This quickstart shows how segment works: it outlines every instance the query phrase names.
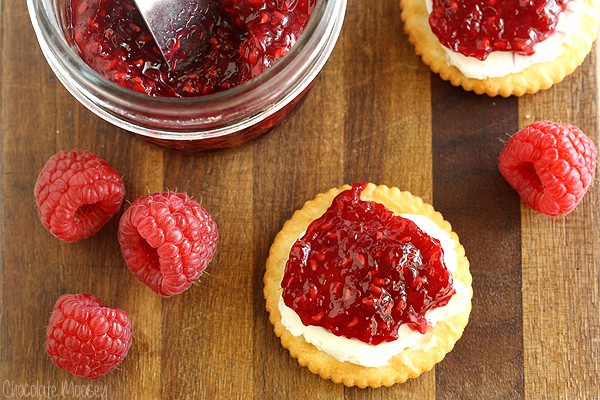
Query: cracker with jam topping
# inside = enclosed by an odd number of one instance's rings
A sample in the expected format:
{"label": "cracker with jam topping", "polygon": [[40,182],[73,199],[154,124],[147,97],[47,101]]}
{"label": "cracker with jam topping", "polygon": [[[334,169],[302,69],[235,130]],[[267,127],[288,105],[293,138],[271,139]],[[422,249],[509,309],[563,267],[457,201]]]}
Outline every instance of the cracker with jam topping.
{"label": "cracker with jam topping", "polygon": [[[415,48],[415,53],[421,57],[422,61],[443,79],[455,86],[462,86],[464,90],[491,96],[520,96],[534,93],[549,88],[571,74],[585,59],[590,52],[597,35],[600,23],[600,0],[573,0],[553,2],[547,2],[548,13],[555,12],[556,6],[567,7],[568,2],[581,9],[573,16],[578,20],[573,22],[566,38],[560,45],[560,55],[549,61],[535,63],[518,72],[513,72],[500,77],[476,78],[466,76],[460,69],[448,62],[447,50],[432,30],[430,17],[425,0],[399,0],[402,11],[401,16],[404,23],[404,29]],[[471,23],[464,20],[461,27],[443,27],[439,29],[435,26],[437,32],[453,32],[452,37],[460,36],[458,30],[473,25],[469,30],[483,36],[475,38],[472,43],[451,42],[453,50],[477,56],[482,59],[488,54],[490,49],[498,52],[511,50],[520,55],[530,55],[535,47],[525,38],[515,39],[511,33],[511,40],[503,40],[507,22],[501,23],[492,20],[495,16],[489,18],[481,17],[480,11],[483,7],[477,7],[477,17],[482,19]],[[434,15],[436,5],[451,7],[468,7],[482,1],[436,3],[434,0]],[[534,38],[538,36],[549,37],[552,32],[528,34]],[[476,47],[489,49],[483,56],[479,55]],[[524,32],[531,31],[528,27],[513,28]],[[448,16],[449,12],[440,12],[435,14]],[[500,7],[504,2],[495,2],[495,7]],[[515,18],[511,15],[505,19],[510,22]],[[512,8],[506,12],[519,14]],[[550,14],[551,19],[560,18]],[[526,3],[525,7],[535,7]],[[547,20],[544,15],[539,20]],[[459,20],[456,26],[461,25]],[[557,32],[562,35],[566,32]],[[476,17],[470,16],[470,20]]]}
{"label": "cracker with jam topping", "polygon": [[[309,201],[286,222],[271,246],[264,277],[264,293],[271,323],[282,344],[299,363],[322,377],[347,386],[370,387],[388,386],[406,381],[430,370],[452,350],[467,324],[471,308],[472,286],[468,260],[456,234],[442,216],[420,198],[398,189],[368,183],[331,189]],[[305,333],[291,333],[282,320],[282,303],[292,308],[303,326],[317,329],[333,340],[351,341],[360,348],[377,353],[377,347],[398,343],[394,355],[380,363],[366,366],[353,359],[344,360],[320,344],[315,345],[306,340]],[[403,215],[424,217],[446,237],[444,246],[450,246],[451,250],[444,253],[441,243]],[[452,304],[454,309],[435,323],[430,323],[428,314],[449,305],[453,298],[461,298]],[[427,345],[406,344],[400,341],[408,333]],[[448,261],[449,256],[453,265],[451,273]],[[335,268],[345,270],[340,275]],[[459,297],[455,289],[462,288]]]}

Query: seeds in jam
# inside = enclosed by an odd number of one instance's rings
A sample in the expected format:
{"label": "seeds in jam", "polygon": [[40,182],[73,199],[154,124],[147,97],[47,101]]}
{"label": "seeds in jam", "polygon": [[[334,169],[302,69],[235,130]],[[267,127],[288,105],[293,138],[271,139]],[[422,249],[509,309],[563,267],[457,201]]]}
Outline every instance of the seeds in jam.
{"label": "seeds in jam", "polygon": [[358,339],[366,343],[376,344],[397,339],[399,327],[404,324],[422,333],[426,332],[428,325],[425,314],[428,310],[446,305],[455,291],[452,284],[452,278],[443,261],[443,250],[439,242],[422,231],[414,222],[394,214],[380,203],[360,200],[360,194],[367,184],[354,184],[352,188],[337,195],[327,211],[309,225],[305,234],[292,245],[282,282],[284,303],[298,314],[303,324],[322,326],[338,336]]}
{"label": "seeds in jam", "polygon": [[171,57],[180,62],[186,62],[185,67],[173,69],[168,66],[132,0],[68,0],[68,15],[73,40],[83,60],[93,69],[106,78],[124,87],[154,96],[175,97],[186,97],[204,95],[225,90],[244,83],[262,73],[289,51],[305,28],[317,0],[261,0],[253,1],[231,0],[205,0],[206,4],[192,22],[199,28],[182,30],[174,43],[191,40],[194,33],[205,43],[191,56],[193,63],[176,51],[178,46],[173,47]]}
{"label": "seeds in jam", "polygon": [[565,10],[569,0],[433,0],[433,6],[429,21],[432,30],[443,45],[452,50],[484,61],[492,51],[511,51],[524,55],[531,55],[535,52],[534,45],[544,40],[553,33],[558,22],[559,14]]}

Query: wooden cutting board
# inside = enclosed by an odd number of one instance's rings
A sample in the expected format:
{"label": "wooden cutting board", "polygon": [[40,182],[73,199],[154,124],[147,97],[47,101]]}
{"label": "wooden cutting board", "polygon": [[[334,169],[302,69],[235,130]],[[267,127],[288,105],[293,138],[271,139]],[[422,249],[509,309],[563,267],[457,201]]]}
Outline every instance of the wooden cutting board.
{"label": "wooden cutting board", "polygon": [[[57,80],[40,53],[24,2],[0,1],[1,178],[0,237],[1,252],[0,375],[4,397],[44,385],[75,398],[87,386],[110,399],[231,399],[390,399],[394,398],[446,399],[595,399],[600,392],[600,182],[596,181],[576,211],[565,217],[549,218],[526,207],[497,171],[497,157],[509,135],[534,120],[550,119],[572,122],[600,143],[598,48],[565,82],[537,95],[505,99],[473,95],[442,81],[420,62],[403,32],[397,0],[349,1],[346,21],[336,49],[303,104],[285,124],[243,147],[188,157],[146,143],[98,118],[75,101]],[[455,350],[432,371],[402,385],[374,390],[349,389],[318,377],[298,365],[278,343],[264,309],[262,278],[270,244],[286,219],[307,200],[332,187],[359,181],[370,181],[406,189],[434,204],[459,234],[471,263],[474,292],[472,318]],[[73,244],[61,243],[43,229],[37,217],[32,192],[39,169],[59,149],[87,149],[103,157],[124,175],[128,202],[152,191],[183,190],[200,200],[216,219],[222,236],[217,255],[198,284],[182,295],[162,300],[137,281],[124,265],[116,238],[117,217],[96,236]],[[94,382],[78,378],[56,368],[44,351],[45,328],[55,300],[63,293],[89,292],[131,314],[135,338],[129,354],[118,370]]]}

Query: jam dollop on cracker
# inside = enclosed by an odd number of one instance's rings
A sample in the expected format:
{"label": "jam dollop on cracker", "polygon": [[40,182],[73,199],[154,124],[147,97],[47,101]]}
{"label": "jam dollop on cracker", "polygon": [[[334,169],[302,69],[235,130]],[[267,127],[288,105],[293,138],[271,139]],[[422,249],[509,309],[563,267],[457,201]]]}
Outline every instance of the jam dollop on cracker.
{"label": "jam dollop on cracker", "polygon": [[560,15],[566,8],[569,0],[532,0],[528,1],[518,0],[469,0],[465,1],[449,0],[433,0],[432,11],[429,17],[429,22],[432,30],[442,44],[453,51],[482,60],[486,59],[492,51],[511,51],[524,55],[532,55],[535,51],[534,45],[544,40],[554,32]]}
{"label": "jam dollop on cracker", "polygon": [[336,196],[327,211],[309,225],[304,235],[293,244],[282,281],[284,303],[298,314],[304,325],[314,325],[324,327],[336,335],[354,338],[375,345],[385,341],[392,341],[398,338],[398,328],[404,324],[422,333],[426,332],[428,325],[425,315],[428,310],[446,305],[455,292],[452,277],[444,263],[443,250],[438,240],[428,235],[413,222],[394,213],[381,204],[359,199],[366,183],[352,185],[352,189],[343,191]]}

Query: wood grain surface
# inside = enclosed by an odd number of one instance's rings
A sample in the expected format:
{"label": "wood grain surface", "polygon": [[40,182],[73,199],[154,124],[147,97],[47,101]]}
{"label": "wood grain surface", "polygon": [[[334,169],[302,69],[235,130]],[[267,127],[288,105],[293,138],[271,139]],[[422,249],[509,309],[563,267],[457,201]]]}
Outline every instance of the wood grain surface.
{"label": "wood grain surface", "polygon": [[[418,59],[403,32],[397,0],[349,1],[346,20],[337,47],[303,104],[284,125],[241,147],[194,156],[184,155],[148,144],[96,117],[70,96],[50,70],[37,44],[24,1],[0,0],[0,130],[1,134],[0,191],[0,378],[2,398],[16,398],[24,388],[55,386],[63,399],[84,397],[73,389],[92,387],[110,399],[513,399],[598,399],[600,394],[600,184],[598,178],[580,205],[569,216],[553,218],[538,214],[523,204],[497,171],[497,157],[509,134],[533,120],[551,119],[572,122],[600,143],[599,54],[597,47],[577,71],[556,87],[529,97],[505,99],[482,97],[454,88],[434,75]],[[402,385],[377,389],[346,388],[315,376],[292,359],[273,334],[264,305],[261,283],[270,244],[286,219],[307,200],[332,187],[363,180],[395,186],[421,196],[443,213],[458,233],[470,259],[474,291],[472,318],[455,350],[432,371]],[[87,149],[106,159],[124,178],[129,202],[146,193],[165,189],[185,191],[201,201],[218,223],[221,237],[217,255],[200,282],[182,295],[163,300],[139,283],[124,265],[116,238],[118,218],[114,218],[97,236],[76,243],[64,244],[45,231],[38,219],[33,198],[34,179],[47,159],[60,149]],[[45,328],[55,300],[63,293],[92,292],[110,306],[124,308],[131,317],[135,334],[131,351],[117,371],[92,382],[56,369],[45,352]]]}

